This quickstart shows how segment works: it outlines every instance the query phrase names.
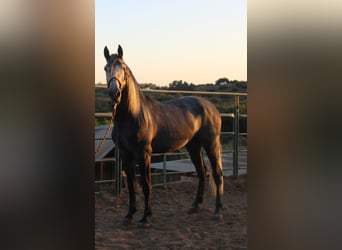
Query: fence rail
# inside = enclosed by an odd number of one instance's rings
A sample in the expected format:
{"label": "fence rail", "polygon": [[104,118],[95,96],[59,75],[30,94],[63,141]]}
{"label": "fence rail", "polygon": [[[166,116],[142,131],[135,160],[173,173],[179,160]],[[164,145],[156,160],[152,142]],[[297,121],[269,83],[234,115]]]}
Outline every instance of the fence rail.
{"label": "fence rail", "polygon": [[[227,152],[233,152],[233,168],[225,168],[225,170],[233,170],[233,178],[238,178],[239,163],[238,165],[239,145],[239,136],[247,136],[247,133],[239,133],[239,117],[247,118],[247,114],[239,114],[240,96],[246,96],[247,98],[247,93],[225,92],[196,91],[178,90],[168,90],[146,89],[142,89],[143,92],[150,93],[182,94],[201,95],[219,95],[234,96],[234,113],[220,113],[221,117],[228,117],[233,119],[233,131],[229,132],[221,132],[222,135],[233,135],[233,149]],[[95,181],[96,184],[105,183],[115,183],[115,195],[119,195],[121,191],[122,179],[122,169],[121,162],[119,158],[119,153],[117,147],[115,147],[115,156],[112,158],[106,158],[101,161],[114,161],[114,174],[113,179],[109,180],[103,180]],[[163,169],[162,173],[163,177],[163,186],[166,187],[166,175],[171,174],[184,174],[184,172],[177,172],[167,173],[167,165],[166,156],[173,155],[188,155],[188,153],[181,153],[172,153],[152,154],[152,156],[163,156]],[[112,114],[109,112],[99,112],[95,113],[95,117],[106,117],[110,118]],[[107,88],[107,86],[103,85],[99,85],[94,88]],[[151,173],[152,176],[161,174]],[[97,139],[102,139],[100,138],[94,138]]]}

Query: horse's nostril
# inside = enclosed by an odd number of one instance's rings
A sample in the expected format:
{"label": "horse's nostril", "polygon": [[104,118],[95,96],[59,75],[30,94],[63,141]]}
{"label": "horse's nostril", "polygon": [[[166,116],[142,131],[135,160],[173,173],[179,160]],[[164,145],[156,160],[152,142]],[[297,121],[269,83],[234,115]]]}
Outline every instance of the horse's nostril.
{"label": "horse's nostril", "polygon": [[121,95],[121,91],[119,90],[109,90],[109,95],[113,101],[117,101],[119,100]]}

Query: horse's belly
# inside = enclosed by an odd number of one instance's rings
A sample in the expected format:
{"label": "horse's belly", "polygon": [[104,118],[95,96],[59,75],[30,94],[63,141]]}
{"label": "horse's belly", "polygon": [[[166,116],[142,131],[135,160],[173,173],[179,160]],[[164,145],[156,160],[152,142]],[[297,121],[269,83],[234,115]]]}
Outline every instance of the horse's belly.
{"label": "horse's belly", "polygon": [[172,138],[166,137],[162,138],[157,138],[156,139],[152,141],[152,149],[153,153],[157,153],[172,152],[177,150],[185,146],[189,141],[189,139],[187,138]]}

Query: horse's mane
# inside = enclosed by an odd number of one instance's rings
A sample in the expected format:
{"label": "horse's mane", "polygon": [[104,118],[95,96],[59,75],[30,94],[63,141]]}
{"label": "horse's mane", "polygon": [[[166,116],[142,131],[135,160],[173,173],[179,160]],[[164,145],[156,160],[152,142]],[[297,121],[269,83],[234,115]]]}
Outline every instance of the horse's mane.
{"label": "horse's mane", "polygon": [[136,118],[139,125],[146,124],[148,127],[148,124],[151,120],[150,113],[148,110],[143,108],[148,98],[143,94],[132,72],[128,66],[126,65],[128,64],[123,63],[126,76],[126,86],[128,95],[127,97],[127,101],[128,111],[132,114],[134,118]]}

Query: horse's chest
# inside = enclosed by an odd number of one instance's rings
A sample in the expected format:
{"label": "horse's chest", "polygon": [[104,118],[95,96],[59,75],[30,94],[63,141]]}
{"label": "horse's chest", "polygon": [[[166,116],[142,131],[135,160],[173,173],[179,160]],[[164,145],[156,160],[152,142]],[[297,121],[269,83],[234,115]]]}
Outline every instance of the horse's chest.
{"label": "horse's chest", "polygon": [[143,150],[146,144],[148,144],[148,143],[145,137],[141,136],[137,131],[134,131],[126,129],[123,129],[119,131],[118,136],[118,144],[120,149],[125,151],[127,152],[138,153]]}

